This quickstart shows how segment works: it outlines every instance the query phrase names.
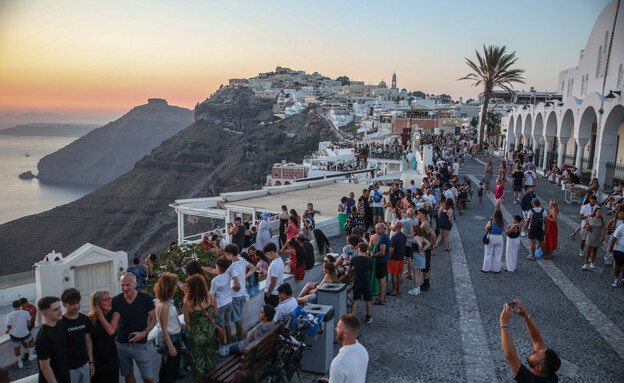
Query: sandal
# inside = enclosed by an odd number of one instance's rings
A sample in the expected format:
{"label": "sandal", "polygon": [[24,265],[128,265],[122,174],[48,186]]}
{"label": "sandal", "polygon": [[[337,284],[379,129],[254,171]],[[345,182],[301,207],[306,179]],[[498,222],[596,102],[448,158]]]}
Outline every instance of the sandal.
{"label": "sandal", "polygon": [[449,248],[450,249],[444,249],[444,251],[449,251],[449,252],[453,250]]}
{"label": "sandal", "polygon": [[394,293],[390,292],[386,294],[389,296],[397,296],[397,293]]}
{"label": "sandal", "polygon": [[376,300],[371,304],[376,305],[385,305],[385,300],[383,301],[381,301],[378,299]]}
{"label": "sandal", "polygon": [[529,256],[526,258],[527,260],[536,261],[536,258]]}

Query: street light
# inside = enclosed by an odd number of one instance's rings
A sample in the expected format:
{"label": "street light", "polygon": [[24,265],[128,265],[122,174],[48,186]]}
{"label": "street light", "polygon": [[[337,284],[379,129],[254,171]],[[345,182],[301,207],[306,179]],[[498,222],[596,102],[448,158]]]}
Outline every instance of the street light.
{"label": "street light", "polygon": [[617,97],[613,94],[615,93],[619,96],[621,95],[621,91],[614,91],[610,90],[610,92],[606,97],[605,95],[605,99],[610,99],[608,100],[614,99]]}

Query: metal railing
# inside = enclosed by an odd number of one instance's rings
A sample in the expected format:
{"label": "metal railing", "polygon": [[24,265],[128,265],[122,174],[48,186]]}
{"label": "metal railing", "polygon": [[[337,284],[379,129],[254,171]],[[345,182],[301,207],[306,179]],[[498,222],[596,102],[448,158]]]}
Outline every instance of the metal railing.
{"label": "metal railing", "polygon": [[383,150],[380,152],[376,149],[370,149],[369,152],[369,158],[386,159],[397,160],[401,160],[402,158],[402,153],[400,152],[388,150]]}
{"label": "metal railing", "polygon": [[603,187],[604,190],[610,192],[613,188],[615,184],[621,181],[624,181],[624,164],[618,163],[608,162],[610,163],[606,163],[605,170],[605,181]]}

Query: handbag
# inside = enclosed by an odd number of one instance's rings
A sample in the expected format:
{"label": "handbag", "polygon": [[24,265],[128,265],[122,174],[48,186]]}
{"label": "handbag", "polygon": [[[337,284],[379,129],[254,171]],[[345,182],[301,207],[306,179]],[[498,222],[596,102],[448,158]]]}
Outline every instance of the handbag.
{"label": "handbag", "polygon": [[490,227],[486,232],[484,235],[482,240],[483,244],[488,245],[490,240],[490,236],[491,226]]}
{"label": "handbag", "polygon": [[203,309],[204,314],[209,318],[215,328],[217,335],[218,340],[222,343],[225,343],[225,333],[223,329],[215,323],[214,319],[212,317],[206,310],[207,309]]}

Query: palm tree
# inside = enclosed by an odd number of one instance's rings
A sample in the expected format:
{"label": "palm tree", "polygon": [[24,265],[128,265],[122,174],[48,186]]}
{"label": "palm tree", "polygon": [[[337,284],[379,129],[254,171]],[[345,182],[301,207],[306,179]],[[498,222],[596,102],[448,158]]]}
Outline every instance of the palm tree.
{"label": "palm tree", "polygon": [[477,63],[465,57],[467,65],[471,68],[473,72],[457,80],[470,80],[474,81],[472,85],[476,87],[483,86],[483,107],[481,111],[479,134],[479,143],[483,142],[484,127],[486,122],[486,115],[494,87],[499,87],[511,93],[513,92],[513,82],[524,83],[523,69],[512,69],[511,66],[517,61],[516,52],[510,53],[506,53],[506,46],[499,47],[483,45],[483,56],[476,50]]}

